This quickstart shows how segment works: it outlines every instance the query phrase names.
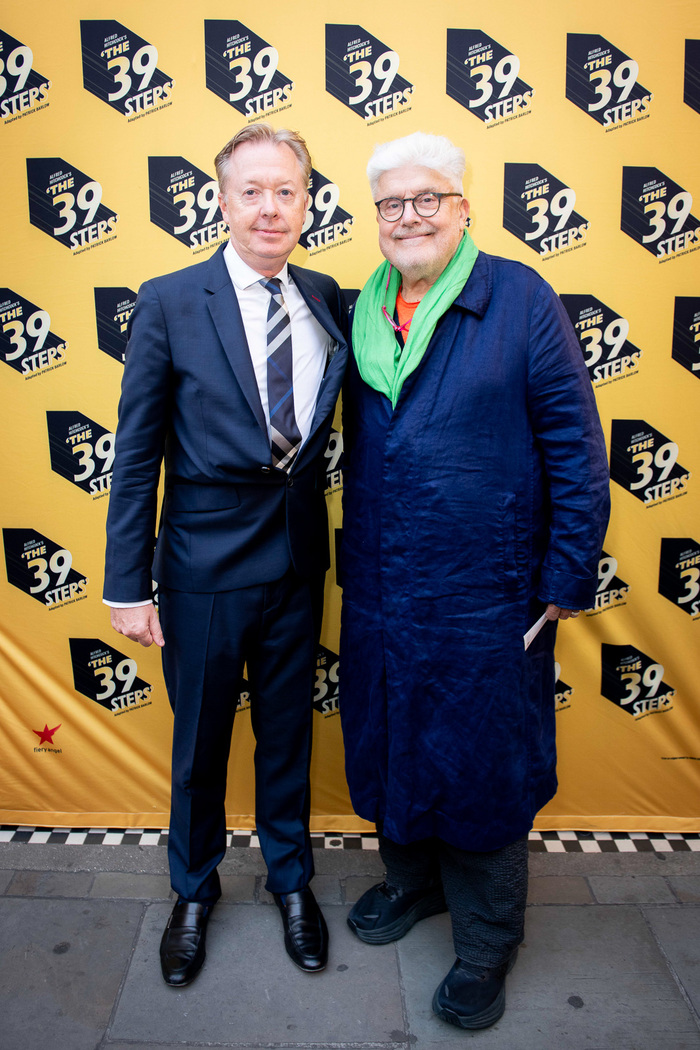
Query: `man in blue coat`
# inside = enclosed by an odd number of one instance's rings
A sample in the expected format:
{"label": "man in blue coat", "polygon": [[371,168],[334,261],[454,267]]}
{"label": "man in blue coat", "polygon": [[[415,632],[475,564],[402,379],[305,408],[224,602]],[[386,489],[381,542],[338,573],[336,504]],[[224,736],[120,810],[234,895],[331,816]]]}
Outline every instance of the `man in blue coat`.
{"label": "man in blue coat", "polygon": [[[105,596],[115,630],[143,645],[162,645],[164,676],[174,714],[171,820],[168,847],[172,886],[179,895],[161,942],[161,968],[167,984],[183,987],[195,977],[204,962],[206,922],[221,890],[217,868],[226,848],[225,799],[227,763],[240,681],[246,664],[252,697],[251,715],[256,741],[256,823],[271,890],[282,915],[286,951],[303,970],[322,970],[327,958],[327,930],[309,885],[314,872],[308,825],[313,680],[328,548],[323,469],[324,455],[347,355],[344,312],[334,280],[286,263],[300,236],[307,208],[311,158],[299,135],[258,123],[240,131],[216,157],[221,212],[230,228],[230,242],[206,262],[143,284],[131,317],[108,520]],[[165,460],[164,499],[154,556],[158,483]],[[152,602],[152,576],[159,584],[161,623]]]}
{"label": "man in blue coat", "polygon": [[[607,456],[590,383],[576,336],[554,291],[529,267],[478,252],[467,231],[469,207],[463,195],[464,153],[444,138],[418,133],[377,147],[368,167],[385,263],[374,273],[357,301],[353,321],[353,349],[344,396],[345,431],[341,712],[351,798],[358,814],[377,824],[387,880],[367,892],[351,910],[348,925],[365,942],[378,945],[401,937],[421,918],[449,908],[457,960],[434,994],[433,1008],[439,1017],[466,1030],[488,1027],[505,1009],[505,980],[522,938],[527,885],[527,837],[534,815],[556,792],[553,655],[556,624],[592,604],[597,585],[597,567],[609,511]],[[527,649],[523,636],[542,617],[544,625]]]}

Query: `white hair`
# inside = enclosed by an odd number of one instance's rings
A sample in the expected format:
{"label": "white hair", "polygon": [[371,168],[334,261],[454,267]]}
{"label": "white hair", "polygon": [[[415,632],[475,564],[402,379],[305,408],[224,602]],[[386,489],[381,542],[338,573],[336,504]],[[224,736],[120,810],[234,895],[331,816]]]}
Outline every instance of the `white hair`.
{"label": "white hair", "polygon": [[381,176],[387,172],[403,166],[422,166],[439,172],[451,181],[454,190],[463,191],[462,183],[466,167],[465,155],[462,149],[454,145],[447,137],[433,135],[422,132],[416,132],[407,136],[384,143],[376,146],[367,166],[367,173],[373,196],[376,196],[378,182]]}

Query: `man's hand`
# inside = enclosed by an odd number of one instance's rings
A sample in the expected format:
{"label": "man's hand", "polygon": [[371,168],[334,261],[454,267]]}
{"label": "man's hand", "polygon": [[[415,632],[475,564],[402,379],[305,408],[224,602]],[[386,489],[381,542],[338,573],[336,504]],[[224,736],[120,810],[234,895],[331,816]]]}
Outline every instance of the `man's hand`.
{"label": "man's hand", "polygon": [[577,617],[580,612],[561,608],[553,604],[549,604],[546,609],[546,615],[547,619],[552,620],[560,619],[564,620],[570,617]]}
{"label": "man's hand", "polygon": [[147,647],[154,643],[161,647],[165,644],[158,616],[153,604],[132,608],[111,608],[111,624],[115,631]]}

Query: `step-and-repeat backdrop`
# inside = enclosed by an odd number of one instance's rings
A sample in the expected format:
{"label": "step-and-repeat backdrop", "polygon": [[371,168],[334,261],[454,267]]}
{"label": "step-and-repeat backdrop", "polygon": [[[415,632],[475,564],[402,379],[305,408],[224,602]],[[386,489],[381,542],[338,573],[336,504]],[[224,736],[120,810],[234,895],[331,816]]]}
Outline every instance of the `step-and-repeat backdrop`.
{"label": "step-and-repeat backdrop", "polygon": [[[168,822],[171,718],[157,654],[113,634],[101,595],[104,535],[127,322],[142,280],[207,258],[228,235],[218,208],[213,157],[235,131],[258,119],[300,130],[314,159],[310,211],[294,262],[330,273],[352,294],[378,263],[375,216],[363,169],[374,144],[418,130],[446,134],[466,150],[474,239],[482,249],[533,265],[563,297],[595,390],[609,448],[614,506],[593,609],[560,627],[557,695],[561,788],[537,821],[540,828],[692,831],[700,829],[700,623],[700,165],[700,9],[694,0],[521,4],[406,1],[398,7],[304,0],[292,5],[71,0],[42,10],[13,2],[0,17],[1,230],[0,333],[2,535],[5,567],[0,618],[1,822],[39,824],[162,826]],[[333,565],[327,584],[327,608],[316,679],[313,829],[369,829],[353,815],[344,780],[338,697],[339,590]],[[249,696],[241,681],[227,806],[231,826],[250,827],[254,810]],[[341,539],[342,440],[339,417],[326,453],[328,501],[334,553]]]}

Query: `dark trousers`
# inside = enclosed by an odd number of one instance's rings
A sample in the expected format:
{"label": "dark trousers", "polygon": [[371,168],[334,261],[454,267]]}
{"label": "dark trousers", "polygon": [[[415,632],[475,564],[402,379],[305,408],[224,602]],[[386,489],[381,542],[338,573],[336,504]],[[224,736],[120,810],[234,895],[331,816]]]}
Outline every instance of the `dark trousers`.
{"label": "dark trousers", "polygon": [[405,890],[415,890],[441,881],[452,922],[453,939],[456,953],[459,958],[478,966],[494,967],[506,960],[522,941],[527,894],[528,866],[527,836],[498,850],[487,852],[476,852],[459,849],[435,837],[404,845],[393,842],[379,833],[379,849],[385,865],[389,884]]}
{"label": "dark trousers", "polygon": [[268,869],[267,890],[276,893],[293,892],[306,886],[314,874],[308,825],[313,689],[317,640],[321,617],[323,577],[309,584],[290,571],[280,580],[234,591],[215,593],[188,593],[161,588],[160,612],[165,642],[163,650],[164,677],[174,715],[171,814],[168,850],[172,888],[187,900],[214,904],[221,892],[217,868],[226,850],[225,796],[227,768],[234,717],[245,664],[251,695],[251,720],[256,741],[255,758],[256,822],[261,849]]}

